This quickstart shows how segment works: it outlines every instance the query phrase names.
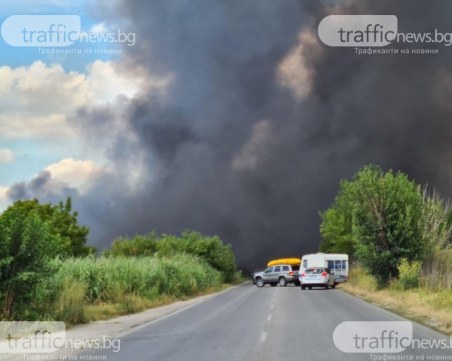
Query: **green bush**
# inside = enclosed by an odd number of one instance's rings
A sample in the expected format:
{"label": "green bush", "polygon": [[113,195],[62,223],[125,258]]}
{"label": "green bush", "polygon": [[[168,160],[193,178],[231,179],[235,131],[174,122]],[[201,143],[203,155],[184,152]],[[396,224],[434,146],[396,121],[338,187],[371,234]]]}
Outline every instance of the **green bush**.
{"label": "green bush", "polygon": [[49,228],[34,212],[25,214],[18,208],[10,207],[0,218],[0,315],[2,319],[19,319],[26,316],[30,317],[29,305],[33,300],[34,285],[42,278],[50,274],[48,263],[49,257],[55,256],[57,248],[57,238],[50,233]]}
{"label": "green bush", "polygon": [[415,261],[410,263],[406,258],[402,258],[400,262],[398,269],[399,273],[397,284],[404,290],[415,288],[419,288],[419,282],[421,271],[421,262]]}
{"label": "green bush", "polygon": [[144,235],[138,235],[130,239],[125,238],[121,237],[121,238],[115,240],[112,245],[111,250],[106,251],[104,255],[121,256],[149,256],[154,255],[157,251],[157,245],[158,235],[154,232]]}
{"label": "green bush", "polygon": [[155,255],[161,258],[172,258],[176,255],[181,254],[188,254],[196,256],[204,260],[211,266],[222,273],[224,282],[233,282],[237,277],[237,269],[235,256],[230,246],[223,243],[218,236],[206,237],[197,232],[185,231],[179,237],[167,234],[157,235],[155,231],[143,236],[136,236],[130,239],[121,238],[114,241],[111,251],[107,251],[104,255],[117,257],[124,256],[148,256]]}

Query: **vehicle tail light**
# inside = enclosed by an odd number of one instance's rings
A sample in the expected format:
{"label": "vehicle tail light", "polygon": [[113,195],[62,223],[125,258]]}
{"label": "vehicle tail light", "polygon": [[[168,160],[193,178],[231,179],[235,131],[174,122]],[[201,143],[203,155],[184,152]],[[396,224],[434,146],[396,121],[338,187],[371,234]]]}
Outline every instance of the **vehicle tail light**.
{"label": "vehicle tail light", "polygon": [[321,276],[322,274],[322,277],[326,277],[327,275],[327,273],[326,272],[322,272]]}
{"label": "vehicle tail light", "polygon": [[289,273],[290,276],[293,276],[294,273],[291,271]]}
{"label": "vehicle tail light", "polygon": [[305,277],[305,274],[303,273],[302,272],[301,277]]}

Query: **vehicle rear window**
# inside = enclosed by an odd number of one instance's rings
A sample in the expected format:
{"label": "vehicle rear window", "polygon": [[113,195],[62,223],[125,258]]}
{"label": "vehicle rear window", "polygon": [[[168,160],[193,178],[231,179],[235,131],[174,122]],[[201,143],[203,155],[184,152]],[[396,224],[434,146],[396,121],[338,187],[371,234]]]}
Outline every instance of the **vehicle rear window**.
{"label": "vehicle rear window", "polygon": [[323,268],[309,268],[305,270],[305,273],[310,274],[320,274],[325,271]]}
{"label": "vehicle rear window", "polygon": [[299,271],[300,267],[301,266],[292,266],[292,270],[295,271]]}

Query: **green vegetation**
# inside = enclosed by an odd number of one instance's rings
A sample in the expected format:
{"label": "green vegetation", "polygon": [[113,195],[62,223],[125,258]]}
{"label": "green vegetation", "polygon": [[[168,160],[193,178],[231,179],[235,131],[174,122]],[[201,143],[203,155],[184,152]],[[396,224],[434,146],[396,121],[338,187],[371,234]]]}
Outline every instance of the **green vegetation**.
{"label": "green vegetation", "polygon": [[73,258],[64,260],[56,259],[51,262],[51,267],[56,271],[53,275],[42,280],[33,297],[34,301],[29,306],[37,318],[59,319],[71,323],[84,322],[88,320],[86,313],[89,306],[108,304],[116,307],[115,315],[136,311],[142,309],[152,301],[156,301],[162,297],[170,297],[181,298],[194,295],[212,288],[219,288],[222,284],[222,274],[194,256],[180,254],[169,258],[143,257],[118,257],[114,258],[100,257]]}
{"label": "green vegetation", "polygon": [[421,285],[426,288],[435,290],[440,289],[447,289],[452,290],[452,249],[438,249],[432,254],[428,260],[424,263],[420,281]]}
{"label": "green vegetation", "polygon": [[350,181],[344,180],[340,183],[340,191],[333,204],[328,210],[321,214],[322,222],[320,229],[323,240],[320,249],[326,252],[341,252],[348,253],[352,259],[357,260],[377,278],[380,287],[388,285],[391,279],[399,277],[400,263],[403,259],[410,264],[424,264],[436,249],[448,247],[451,243],[450,213],[440,198],[435,195],[431,196],[403,173],[384,172],[377,166],[367,166],[358,172]]}
{"label": "green vegetation", "polygon": [[320,229],[322,240],[320,248],[323,252],[348,253],[354,265],[351,269],[348,283],[341,285],[345,290],[410,318],[420,321],[445,333],[452,334],[452,213],[445,202],[436,194],[431,194],[402,173],[386,172],[375,166],[367,166],[362,169],[350,180],[341,181],[340,190],[332,206],[321,214],[322,222]]}
{"label": "green vegetation", "polygon": [[38,282],[40,278],[49,274],[48,262],[49,258],[56,255],[55,251],[57,243],[56,238],[52,236],[46,224],[41,221],[37,215],[33,214],[29,214],[25,217],[16,209],[12,209],[7,215],[0,217],[0,299],[2,307],[0,313],[1,318],[9,318],[18,313],[23,313],[26,306],[31,300],[32,296],[29,291],[32,286]]}
{"label": "green vegetation", "polygon": [[67,198],[65,203],[61,202],[57,205],[53,205],[49,203],[45,204],[40,204],[38,200],[25,200],[17,201],[6,210],[0,217],[3,219],[10,219],[12,216],[24,219],[31,215],[37,216],[41,222],[45,223],[50,233],[55,239],[58,244],[57,249],[58,254],[65,256],[84,256],[95,252],[95,248],[86,246],[89,229],[78,224],[78,213],[72,210],[72,203],[71,198]]}
{"label": "green vegetation", "polygon": [[404,257],[400,262],[398,269],[399,274],[398,280],[394,283],[399,285],[402,290],[417,288],[419,287],[421,271],[421,264],[418,260],[411,263],[406,259]]}
{"label": "green vegetation", "polygon": [[110,250],[100,257],[94,256],[94,249],[85,245],[89,229],[78,224],[77,213],[73,212],[70,197],[65,204],[41,204],[36,200],[16,202],[0,215],[0,319],[19,320],[61,320],[71,323],[78,323],[143,310],[150,307],[221,288],[224,282],[236,282],[241,279],[236,267],[235,257],[229,245],[224,245],[217,236],[206,237],[196,232],[185,231],[179,236],[150,234],[129,239],[117,239]]}
{"label": "green vegetation", "polygon": [[140,235],[130,239],[121,238],[113,242],[111,251],[105,253],[114,257],[121,256],[155,255],[159,257],[170,257],[175,254],[179,254],[183,253],[197,256],[205,261],[216,270],[220,271],[225,282],[234,282],[237,277],[237,272],[235,256],[230,246],[223,244],[218,236],[208,237],[204,236],[197,232],[189,231],[184,231],[180,237],[165,234],[161,235],[152,232],[144,236]]}
{"label": "green vegetation", "polygon": [[[384,288],[380,288],[377,279],[365,269],[358,265],[351,269],[349,275],[349,282],[341,285],[342,289],[348,292],[403,316],[425,324],[449,335],[452,335],[452,288],[436,287],[432,288],[429,279],[431,275],[421,272],[419,287],[407,288],[403,287],[404,282],[401,278],[392,281],[388,287]],[[449,277],[452,276],[452,263],[449,263]]]}

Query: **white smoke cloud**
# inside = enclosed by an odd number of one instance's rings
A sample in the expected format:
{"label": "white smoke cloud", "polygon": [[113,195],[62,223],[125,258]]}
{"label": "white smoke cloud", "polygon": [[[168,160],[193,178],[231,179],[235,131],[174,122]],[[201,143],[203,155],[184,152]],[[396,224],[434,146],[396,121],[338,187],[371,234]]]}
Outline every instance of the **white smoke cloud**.
{"label": "white smoke cloud", "polygon": [[302,31],[298,37],[298,44],[294,46],[285,58],[280,63],[277,69],[277,78],[281,86],[288,88],[296,100],[300,101],[308,95],[311,90],[314,79],[315,73],[314,69],[308,65],[305,58],[307,50],[311,51],[320,47],[317,39],[311,31]]}
{"label": "white smoke cloud", "polygon": [[94,180],[106,172],[107,172],[107,169],[98,165],[92,161],[88,160],[76,160],[72,158],[67,158],[55,163],[54,163],[46,167],[45,170],[49,171],[53,180],[59,182],[64,183],[78,190],[81,194],[85,194],[91,187]]}

